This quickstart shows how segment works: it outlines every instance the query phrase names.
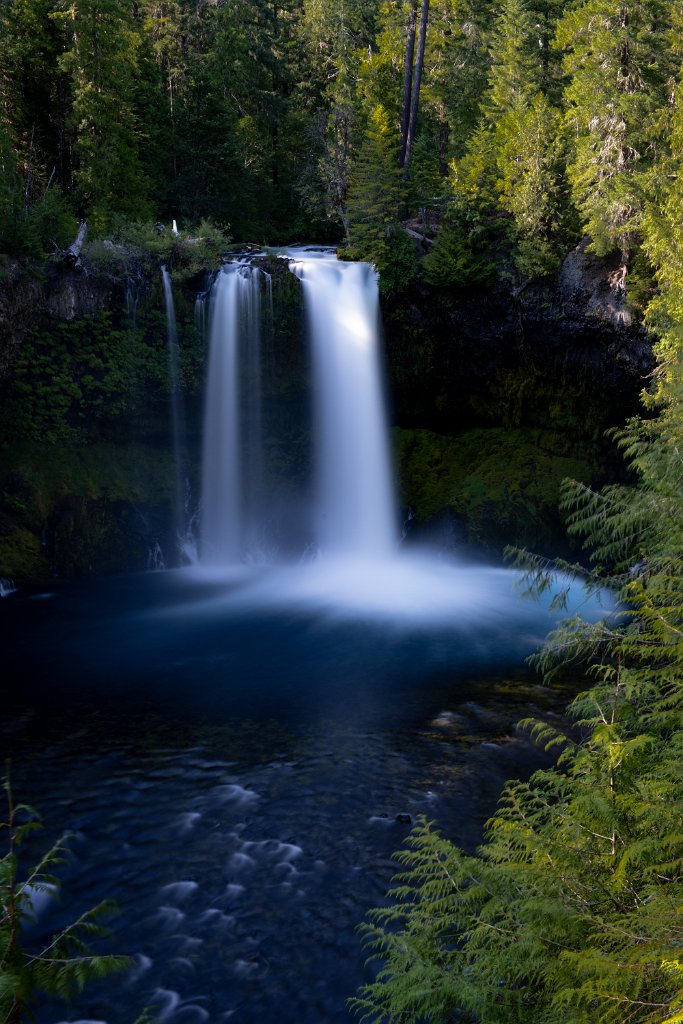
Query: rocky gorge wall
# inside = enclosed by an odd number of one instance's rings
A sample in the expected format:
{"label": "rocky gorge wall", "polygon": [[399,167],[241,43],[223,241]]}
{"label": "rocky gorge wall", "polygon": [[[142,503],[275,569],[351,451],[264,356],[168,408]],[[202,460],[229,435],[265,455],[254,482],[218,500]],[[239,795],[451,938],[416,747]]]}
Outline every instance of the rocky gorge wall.
{"label": "rocky gorge wall", "polygon": [[[408,536],[430,532],[499,553],[505,543],[526,544],[547,554],[561,550],[563,533],[556,508],[560,480],[568,474],[597,484],[622,472],[603,431],[638,411],[638,396],[653,365],[650,340],[631,314],[616,266],[594,260],[580,247],[568,257],[557,280],[512,293],[506,286],[464,292],[435,290],[420,282],[406,294],[384,302],[385,346],[401,505]],[[159,275],[136,284],[134,306],[122,283],[100,273],[53,267],[41,277],[12,269],[0,291],[0,576],[27,581],[151,567],[175,547],[170,509],[174,485],[169,433],[166,329]],[[310,446],[301,409],[308,404],[309,382],[301,340],[302,318],[296,279],[274,260],[276,283],[270,378],[273,466],[279,488],[303,474]],[[207,282],[200,276],[175,283],[183,391],[188,409],[187,463],[196,490],[205,348],[194,319],[194,299]]]}
{"label": "rocky gorge wall", "polygon": [[500,282],[494,288],[445,291],[419,286],[385,309],[386,348],[394,419],[397,425],[397,454],[403,504],[412,526],[427,523],[444,525],[456,538],[498,552],[507,543],[526,545],[544,554],[577,554],[567,540],[557,508],[561,480],[569,476],[597,485],[622,476],[624,469],[605,433],[640,411],[640,395],[653,368],[652,340],[633,314],[619,274],[619,262],[592,258],[582,245],[568,255],[557,278],[514,292]]}

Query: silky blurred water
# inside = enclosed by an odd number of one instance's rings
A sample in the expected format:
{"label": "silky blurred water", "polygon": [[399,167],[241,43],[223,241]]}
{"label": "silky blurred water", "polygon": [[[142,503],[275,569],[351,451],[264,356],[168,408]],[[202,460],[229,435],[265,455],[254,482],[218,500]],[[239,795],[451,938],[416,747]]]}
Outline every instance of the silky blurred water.
{"label": "silky blurred water", "polygon": [[381,901],[394,870],[391,858],[419,813],[434,818],[457,843],[473,850],[505,778],[531,772],[543,759],[514,728],[520,716],[559,714],[567,696],[544,689],[522,663],[552,622],[547,611],[517,596],[513,575],[503,570],[408,559],[352,572],[318,566],[236,569],[230,577],[187,572],[159,573],[57,586],[49,592],[14,594],[1,602],[4,692],[0,733],[3,757],[11,759],[15,797],[40,809],[46,826],[31,852],[71,831],[71,858],[61,872],[62,900],[44,899],[32,939],[36,941],[102,898],[116,898],[120,907],[107,948],[129,952],[137,965],[127,975],[88,987],[69,1007],[54,1003],[39,1006],[38,1022],[89,1021],[128,1024],[148,1006],[158,1021],[317,1024],[350,1020],[344,1001],[371,975],[356,930],[369,908]]}

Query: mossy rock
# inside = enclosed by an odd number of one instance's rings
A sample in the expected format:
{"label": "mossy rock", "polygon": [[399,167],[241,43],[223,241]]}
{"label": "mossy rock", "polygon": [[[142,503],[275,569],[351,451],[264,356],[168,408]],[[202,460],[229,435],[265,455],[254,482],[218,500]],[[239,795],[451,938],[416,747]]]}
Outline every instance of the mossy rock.
{"label": "mossy rock", "polygon": [[558,511],[560,482],[570,476],[590,483],[599,471],[598,451],[588,446],[581,452],[561,434],[530,429],[480,428],[451,438],[423,430],[397,430],[397,455],[402,504],[411,510],[414,523],[425,524],[447,513],[455,516],[467,541],[497,553],[507,544],[526,545],[541,553],[553,553],[568,546]]}
{"label": "mossy rock", "polygon": [[8,578],[16,582],[29,583],[40,583],[50,576],[50,568],[45,549],[41,544],[40,535],[13,523],[0,513],[0,577]]}
{"label": "mossy rock", "polygon": [[[170,453],[164,445],[102,443],[70,446],[26,444],[0,450],[0,575],[26,582],[45,579],[57,573],[64,576],[145,568],[150,541],[169,533],[175,479]],[[188,456],[191,476],[197,471]]]}

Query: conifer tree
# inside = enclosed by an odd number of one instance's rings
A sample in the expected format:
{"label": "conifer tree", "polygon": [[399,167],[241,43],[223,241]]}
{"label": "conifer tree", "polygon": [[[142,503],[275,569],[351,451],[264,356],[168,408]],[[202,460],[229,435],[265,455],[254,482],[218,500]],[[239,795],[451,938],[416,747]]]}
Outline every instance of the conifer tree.
{"label": "conifer tree", "polygon": [[401,287],[415,274],[415,253],[413,244],[400,225],[403,182],[397,160],[398,139],[391,127],[387,112],[379,105],[372,113],[366,137],[351,177],[348,204],[349,229],[351,240],[349,256],[374,263],[380,274],[380,287],[391,292]]}
{"label": "conifer tree", "polygon": [[568,79],[565,95],[568,108],[566,117],[574,147],[568,170],[575,202],[581,213],[585,232],[591,238],[591,247],[598,255],[621,250],[625,267],[638,236],[642,207],[641,176],[651,163],[659,114],[667,107],[676,67],[668,32],[674,7],[656,0],[633,0],[627,4],[610,0],[590,0],[566,11],[557,28],[557,44],[565,51],[564,66]]}
{"label": "conifer tree", "polygon": [[0,29],[3,37],[0,52],[0,95],[6,123],[10,125],[18,167],[24,180],[28,200],[41,193],[48,181],[68,190],[71,182],[71,139],[67,123],[70,101],[68,80],[59,68],[59,59],[63,49],[63,36],[53,17],[54,0],[8,0],[0,10]]}
{"label": "conifer tree", "polygon": [[76,189],[83,214],[87,214],[96,230],[106,227],[117,214],[140,220],[150,215],[149,184],[140,160],[138,145],[140,129],[134,103],[134,88],[140,40],[128,0],[59,0],[58,14],[66,35],[65,51],[59,65],[70,76],[72,88],[72,107],[71,120],[75,137],[74,148],[77,164],[75,175]]}

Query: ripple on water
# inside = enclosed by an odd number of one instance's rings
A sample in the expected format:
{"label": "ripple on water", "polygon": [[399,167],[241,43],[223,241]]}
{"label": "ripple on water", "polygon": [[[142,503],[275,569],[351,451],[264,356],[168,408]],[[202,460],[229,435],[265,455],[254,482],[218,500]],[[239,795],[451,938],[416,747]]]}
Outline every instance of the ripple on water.
{"label": "ripple on water", "polygon": [[176,829],[181,835],[191,831],[201,819],[202,815],[200,812],[186,812],[180,815],[179,815],[174,824]]}
{"label": "ripple on water", "polygon": [[[283,620],[273,646],[274,678],[244,711],[238,701],[254,677],[244,635],[262,647],[265,631],[247,622],[227,635],[236,655],[215,687],[225,696],[195,713],[174,714],[161,699],[145,722],[124,700],[112,711],[85,714],[76,702],[52,715],[22,716],[2,740],[13,758],[16,793],[44,812],[46,842],[80,826],[62,875],[63,905],[78,912],[106,897],[116,897],[122,912],[112,922],[115,948],[130,951],[136,961],[126,977],[77,996],[71,1014],[86,1024],[132,1022],[150,1003],[157,1019],[173,1024],[237,1024],[349,1024],[345,1001],[369,975],[356,929],[370,906],[379,904],[397,866],[391,854],[404,844],[410,826],[395,819],[424,811],[463,847],[473,849],[505,779],[535,768],[523,743],[496,745],[528,711],[529,698],[515,693],[516,679],[498,696],[491,679],[474,680],[446,663],[450,652],[393,634],[388,641],[377,631],[322,632],[313,642],[330,644],[326,655],[299,657],[307,625]],[[361,660],[371,656],[377,635],[377,657],[359,668],[349,693],[338,678],[352,668],[356,636]],[[306,700],[296,703],[295,686],[278,705],[282,671],[290,673]],[[38,1024],[55,1024],[64,1011],[40,1005]],[[420,662],[412,681],[404,682],[404,666],[409,648]],[[199,702],[209,682],[187,681],[188,694]],[[91,685],[78,699],[93,706],[105,697]],[[178,617],[166,637],[171,646],[185,627]],[[558,698],[534,692],[533,702],[541,708]],[[49,929],[59,912],[47,907],[44,925]],[[169,702],[181,681],[174,676],[168,684]]]}
{"label": "ripple on water", "polygon": [[199,887],[197,882],[193,880],[181,880],[163,886],[161,890],[162,895],[167,899],[183,902],[196,893]]}
{"label": "ripple on water", "polygon": [[259,800],[258,794],[239,785],[235,784],[227,784],[213,787],[209,794],[209,798],[211,802],[217,802],[223,804],[234,804],[238,807],[245,807],[255,803]]}

